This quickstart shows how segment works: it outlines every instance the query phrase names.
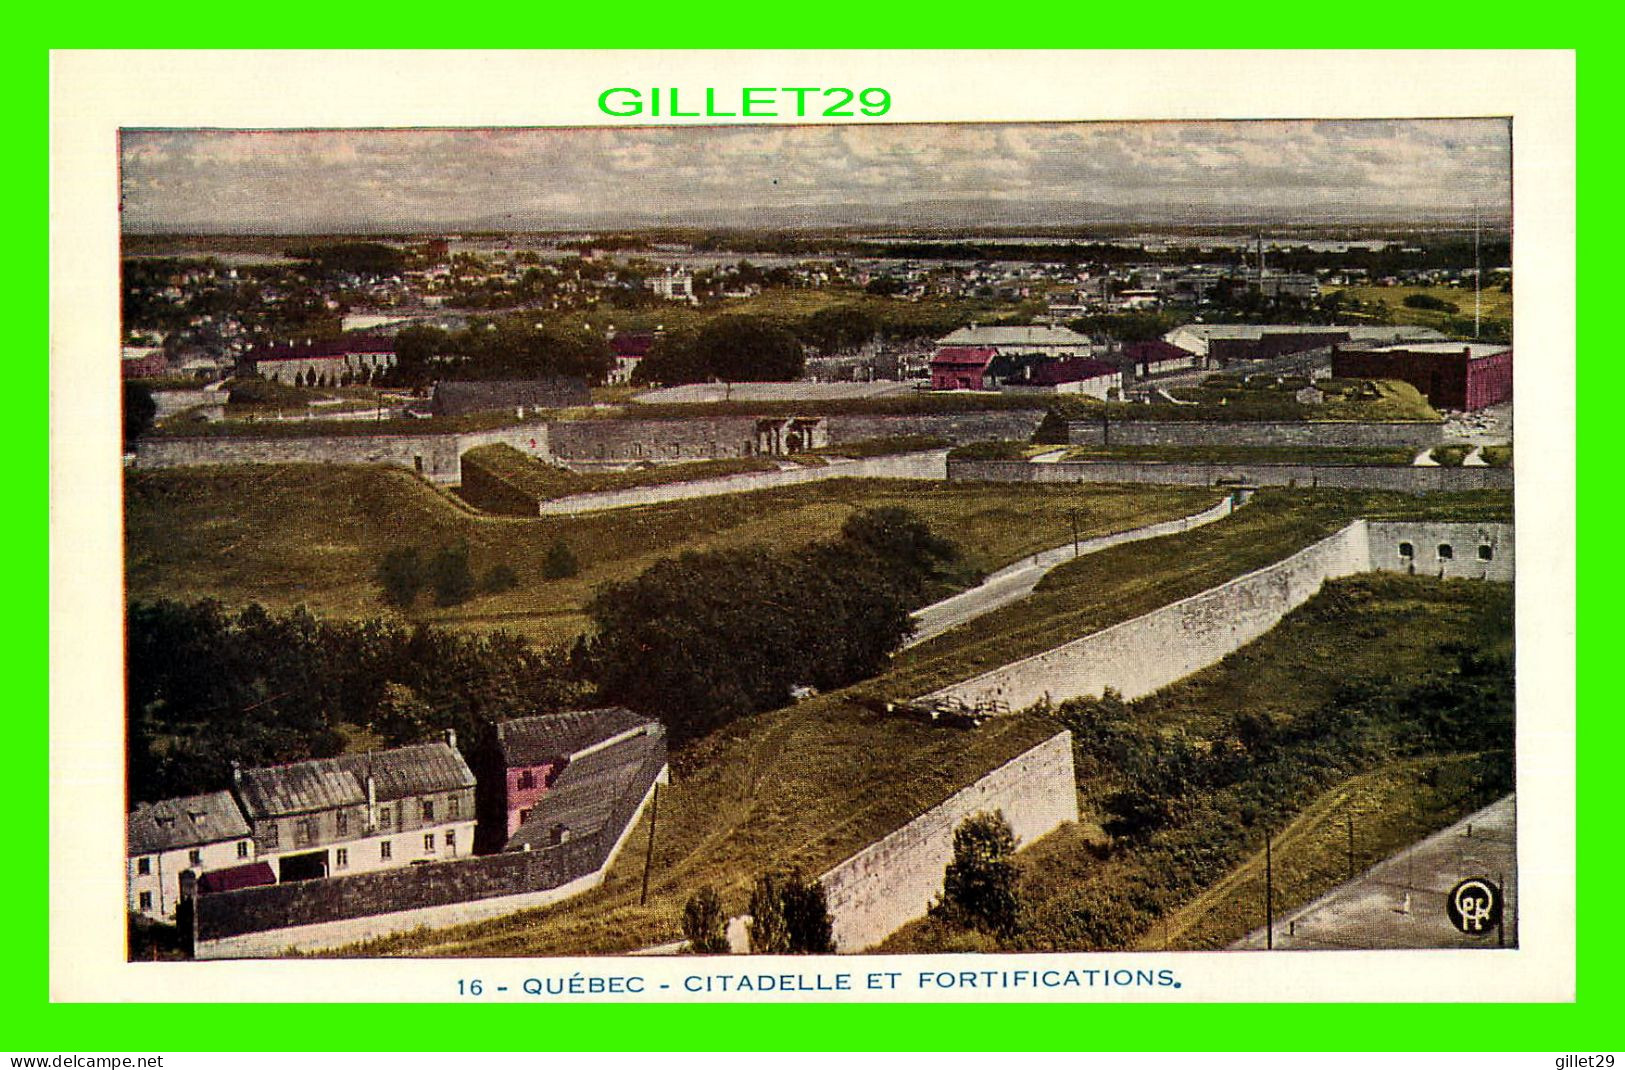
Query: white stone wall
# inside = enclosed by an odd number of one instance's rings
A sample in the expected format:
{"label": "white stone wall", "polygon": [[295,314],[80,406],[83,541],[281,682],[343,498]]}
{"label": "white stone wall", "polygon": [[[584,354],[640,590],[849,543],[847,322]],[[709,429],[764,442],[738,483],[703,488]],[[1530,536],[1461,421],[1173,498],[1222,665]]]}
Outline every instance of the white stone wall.
{"label": "white stone wall", "polygon": [[822,875],[837,951],[847,953],[862,951],[875,945],[902,926],[923,915],[942,888],[946,868],[953,856],[953,831],[967,818],[980,812],[1002,811],[1022,848],[1064,824],[1078,819],[1075,775],[1070,733],[1064,730],[992,772]]}
{"label": "white stone wall", "polygon": [[[418,860],[442,861],[472,854],[476,820],[470,818],[463,821],[450,822],[308,846],[290,845],[283,849],[262,852],[258,859],[270,863],[274,871],[279,871],[278,860],[285,856],[295,856],[325,851],[328,857],[328,874],[338,875],[404,866]],[[345,865],[338,865],[338,850],[347,851]],[[390,843],[389,858],[385,859],[380,846],[384,843]],[[425,837],[433,835],[434,848],[425,848]],[[446,835],[453,833],[453,843],[447,846]]]}
{"label": "white stone wall", "polygon": [[[1369,521],[1371,567],[1376,570],[1404,572],[1446,578],[1468,578],[1511,583],[1515,572],[1513,524],[1503,523],[1384,521]],[[1408,556],[1399,552],[1407,543],[1411,551]],[[1448,557],[1441,554],[1442,547],[1448,547]]]}
{"label": "white stone wall", "polygon": [[1144,615],[934,692],[926,700],[958,701],[985,708],[1001,702],[1016,710],[1046,699],[1055,703],[1082,696],[1098,696],[1111,687],[1128,699],[1141,697],[1211,664],[1275,626],[1283,616],[1317,593],[1325,580],[1369,570],[1368,536],[1362,519],[1282,561]]}

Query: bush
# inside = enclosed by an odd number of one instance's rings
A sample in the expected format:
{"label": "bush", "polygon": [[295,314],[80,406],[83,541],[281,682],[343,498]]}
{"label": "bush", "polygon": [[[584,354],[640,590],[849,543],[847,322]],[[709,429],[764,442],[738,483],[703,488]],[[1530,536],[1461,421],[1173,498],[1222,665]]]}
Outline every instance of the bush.
{"label": "bush", "polygon": [[460,604],[467,601],[474,593],[475,581],[469,562],[469,552],[466,544],[460,544],[439,550],[431,560],[428,567],[428,581],[434,592],[436,605],[444,607]]}
{"label": "bush", "polygon": [[543,563],[543,576],[550,580],[566,579],[576,576],[579,571],[579,562],[570,547],[563,540],[554,542],[548,551]]}
{"label": "bush", "polygon": [[1013,934],[1018,927],[1019,905],[1017,893],[1018,872],[1014,862],[1015,838],[1001,811],[976,813],[960,824],[954,832],[954,858],[946,869],[942,897],[931,909],[931,914],[968,927],[1003,935]]}
{"label": "bush", "polygon": [[713,887],[706,885],[690,897],[684,907],[682,927],[694,953],[703,954],[727,953],[730,949],[727,937],[727,916],[718,893]]}
{"label": "bush", "polygon": [[515,589],[518,585],[518,577],[511,567],[502,562],[491,567],[485,574],[481,582],[481,590],[487,593],[501,593]]}
{"label": "bush", "polygon": [[423,571],[419,551],[414,547],[398,547],[387,551],[376,569],[376,579],[382,588],[385,600],[389,603],[403,609],[412,606],[423,586]]}
{"label": "bush", "polygon": [[799,869],[763,874],[757,878],[751,896],[750,951],[755,954],[827,954],[836,951],[824,890],[816,880],[807,880]]}

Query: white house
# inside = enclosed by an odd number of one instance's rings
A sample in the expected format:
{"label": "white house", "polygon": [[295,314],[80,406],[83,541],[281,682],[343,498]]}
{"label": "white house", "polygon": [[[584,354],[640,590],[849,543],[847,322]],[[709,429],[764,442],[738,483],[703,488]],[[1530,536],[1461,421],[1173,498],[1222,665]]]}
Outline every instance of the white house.
{"label": "white house", "polygon": [[180,896],[180,875],[187,870],[202,872],[238,865],[255,857],[249,826],[231,793],[223,791],[144,804],[127,815],[127,883],[129,911],[160,921],[173,921]]}

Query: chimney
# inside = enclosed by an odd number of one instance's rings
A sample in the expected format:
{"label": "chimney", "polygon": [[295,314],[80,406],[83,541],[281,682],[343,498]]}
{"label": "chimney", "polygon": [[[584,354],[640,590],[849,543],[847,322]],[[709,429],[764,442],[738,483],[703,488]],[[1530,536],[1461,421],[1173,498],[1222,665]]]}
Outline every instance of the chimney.
{"label": "chimney", "polygon": [[561,823],[553,826],[550,839],[553,845],[561,845],[570,841],[571,835],[569,828]]}
{"label": "chimney", "polygon": [[365,779],[367,815],[367,824],[370,831],[378,826],[377,815],[376,783],[369,769]]}
{"label": "chimney", "polygon": [[455,729],[448,727],[445,731],[445,736],[447,744],[454,750],[457,748],[457,738]]}
{"label": "chimney", "polygon": [[230,763],[234,785],[240,786],[242,781],[242,772],[240,762],[234,760]]}

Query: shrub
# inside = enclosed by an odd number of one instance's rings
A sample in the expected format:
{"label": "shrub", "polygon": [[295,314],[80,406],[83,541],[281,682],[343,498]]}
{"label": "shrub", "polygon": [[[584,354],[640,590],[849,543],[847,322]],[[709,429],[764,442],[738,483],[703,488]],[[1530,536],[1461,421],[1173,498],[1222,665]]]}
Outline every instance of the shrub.
{"label": "shrub", "polygon": [[755,954],[825,954],[834,952],[835,947],[825,893],[818,881],[806,879],[800,870],[766,873],[757,878],[751,896],[750,951]]}
{"label": "shrub", "polygon": [[712,886],[706,885],[690,897],[684,907],[682,927],[694,953],[703,954],[727,953],[729,949],[727,934],[727,916],[718,893]]}
{"label": "shrub", "polygon": [[554,542],[548,551],[543,563],[543,576],[550,580],[570,578],[577,575],[579,571],[579,562],[570,547],[562,539]]}
{"label": "shrub", "polygon": [[410,607],[415,601],[423,585],[423,572],[421,558],[416,547],[397,547],[386,552],[376,570],[376,578],[383,590],[384,597],[387,602],[401,608]]}
{"label": "shrub", "polygon": [[1002,935],[1014,933],[1018,926],[1019,904],[1017,893],[1018,872],[1014,862],[1015,842],[1013,832],[1001,811],[977,813],[960,824],[954,832],[954,858],[946,869],[942,897],[931,909],[931,914],[969,927]]}
{"label": "shrub", "polygon": [[466,543],[440,549],[431,560],[428,567],[428,581],[434,592],[435,603],[440,606],[452,606],[466,601],[474,594],[475,582],[469,562],[469,552]]}
{"label": "shrub", "polygon": [[501,593],[515,589],[518,585],[518,577],[511,567],[503,563],[498,563],[490,568],[485,574],[481,581],[481,590],[487,593]]}

